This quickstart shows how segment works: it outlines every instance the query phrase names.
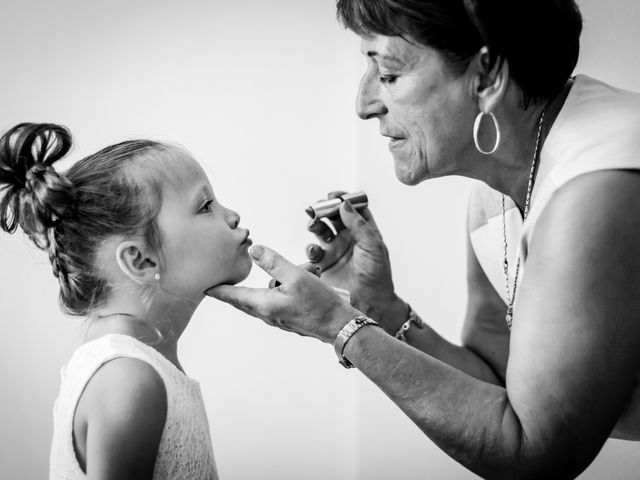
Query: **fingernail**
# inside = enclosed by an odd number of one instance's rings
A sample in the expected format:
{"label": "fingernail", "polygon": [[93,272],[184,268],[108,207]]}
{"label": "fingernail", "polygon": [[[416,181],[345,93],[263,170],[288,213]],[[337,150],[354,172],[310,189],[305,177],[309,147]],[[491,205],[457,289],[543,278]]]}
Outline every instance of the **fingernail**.
{"label": "fingernail", "polygon": [[316,248],[310,248],[308,252],[308,256],[309,260],[313,262],[319,260],[322,256],[322,252],[320,249]]}
{"label": "fingernail", "polygon": [[320,231],[322,228],[324,224],[323,223],[319,221],[314,219],[315,220],[310,220],[307,225],[307,229],[312,233],[316,233]]}
{"label": "fingernail", "polygon": [[264,252],[264,251],[263,247],[259,246],[251,246],[249,250],[250,255],[256,260],[260,258]]}
{"label": "fingernail", "polygon": [[333,233],[331,233],[324,238],[323,237],[324,242],[329,243],[331,243],[335,237],[334,237]]}
{"label": "fingernail", "polygon": [[349,213],[353,213],[353,207],[349,201],[348,200],[344,200],[344,209]]}

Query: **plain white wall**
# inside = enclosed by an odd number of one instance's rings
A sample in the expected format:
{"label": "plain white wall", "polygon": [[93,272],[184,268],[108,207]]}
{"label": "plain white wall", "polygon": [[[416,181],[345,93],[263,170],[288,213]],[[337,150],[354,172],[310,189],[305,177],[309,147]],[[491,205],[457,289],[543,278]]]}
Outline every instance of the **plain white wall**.
{"label": "plain white wall", "polygon": [[[361,122],[358,128],[358,176],[364,188],[370,193],[372,209],[390,251],[397,290],[434,328],[450,341],[458,344],[466,303],[465,278],[465,215],[468,194],[472,181],[460,177],[439,179],[413,187],[402,186],[394,178],[392,158],[388,152],[386,142],[378,133],[378,121]],[[392,402],[362,375],[358,375],[358,480],[379,480],[398,477],[407,480],[427,478],[453,480],[473,479],[478,477],[454,462],[421,433],[418,428],[399,411]],[[581,54],[576,73],[584,73],[622,87],[640,92],[640,74],[639,47],[640,3],[636,0],[578,0],[584,19]],[[590,467],[580,476],[581,480],[622,479],[638,478],[640,467],[640,443],[610,440]],[[356,59],[362,70],[365,61]]]}
{"label": "plain white wall", "polygon": [[[391,158],[374,122],[356,120],[353,101],[363,63],[356,38],[336,25],[333,0],[213,1],[114,1],[103,3],[81,1],[3,0],[0,4],[0,130],[22,121],[54,121],[68,125],[78,141],[70,161],[121,139],[142,136],[181,142],[207,167],[221,201],[238,210],[256,241],[273,246],[294,261],[303,262],[303,246],[312,239],[305,231],[304,206],[333,188],[365,188],[390,250],[397,290],[446,337],[457,342],[465,305],[464,222],[469,180],[457,178],[442,179],[410,189],[394,179]],[[220,474],[225,479],[307,479],[476,478],[439,451],[402,413],[358,372],[342,370],[328,346],[270,328],[216,301],[205,301],[183,337],[180,354],[187,372],[202,383]],[[0,236],[0,478],[46,478],[52,406],[58,387],[58,370],[81,339],[81,323],[64,317],[57,311],[55,282],[46,258],[21,236]],[[636,27],[640,19],[636,0],[580,1],[586,23],[579,71],[640,91]],[[611,441],[582,478],[630,478],[640,467],[637,444]],[[255,269],[246,283],[261,287],[267,278]]]}

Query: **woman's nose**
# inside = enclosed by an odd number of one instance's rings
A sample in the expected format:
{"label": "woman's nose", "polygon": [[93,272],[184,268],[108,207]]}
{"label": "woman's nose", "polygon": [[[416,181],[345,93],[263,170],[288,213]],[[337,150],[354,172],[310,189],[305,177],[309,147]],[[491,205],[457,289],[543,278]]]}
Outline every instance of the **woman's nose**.
{"label": "woman's nose", "polygon": [[379,117],[387,113],[387,109],[385,105],[379,97],[379,84],[373,72],[367,72],[364,75],[360,83],[356,100],[356,111],[358,116],[364,120]]}

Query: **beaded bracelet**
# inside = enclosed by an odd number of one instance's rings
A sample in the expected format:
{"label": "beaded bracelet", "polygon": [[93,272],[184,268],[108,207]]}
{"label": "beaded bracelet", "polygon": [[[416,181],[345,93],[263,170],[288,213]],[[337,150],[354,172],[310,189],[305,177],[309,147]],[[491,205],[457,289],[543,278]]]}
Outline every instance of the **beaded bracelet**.
{"label": "beaded bracelet", "polygon": [[416,313],[409,304],[409,310],[408,317],[407,321],[403,324],[395,334],[395,338],[396,338],[406,343],[406,333],[411,327],[413,323],[418,329],[422,329],[424,327],[424,323],[420,317]]}

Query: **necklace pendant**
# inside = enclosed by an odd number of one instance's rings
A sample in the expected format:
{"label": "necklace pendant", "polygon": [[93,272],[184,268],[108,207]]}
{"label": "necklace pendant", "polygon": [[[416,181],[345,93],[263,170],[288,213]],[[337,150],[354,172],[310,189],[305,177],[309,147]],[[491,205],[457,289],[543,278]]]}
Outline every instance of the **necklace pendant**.
{"label": "necklace pendant", "polygon": [[507,310],[507,312],[505,318],[506,323],[509,329],[510,330],[511,330],[513,315],[513,309],[510,305]]}

